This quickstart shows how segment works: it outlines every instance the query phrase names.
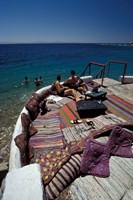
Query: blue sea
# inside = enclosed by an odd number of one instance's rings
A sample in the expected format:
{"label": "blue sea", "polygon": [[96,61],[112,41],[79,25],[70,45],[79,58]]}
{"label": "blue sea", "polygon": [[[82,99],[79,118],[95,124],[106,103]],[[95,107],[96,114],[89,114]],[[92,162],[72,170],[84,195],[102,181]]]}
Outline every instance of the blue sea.
{"label": "blue sea", "polygon": [[[26,101],[32,93],[39,89],[40,87],[36,87],[33,80],[37,77],[42,76],[43,80],[43,84],[41,86],[46,86],[52,84],[55,80],[57,75],[60,74],[62,77],[62,81],[63,81],[70,76],[70,72],[73,68],[75,70],[77,75],[80,75],[88,64],[89,62],[93,61],[104,64],[111,60],[116,60],[126,62],[128,62],[128,65],[126,75],[133,75],[133,46],[127,46],[123,44],[0,44],[0,121],[2,126],[8,126],[15,122],[18,116]],[[112,66],[110,74],[111,77],[117,80],[122,73],[123,66],[116,64]],[[27,76],[29,80],[29,85],[23,85],[22,82],[25,76]]]}

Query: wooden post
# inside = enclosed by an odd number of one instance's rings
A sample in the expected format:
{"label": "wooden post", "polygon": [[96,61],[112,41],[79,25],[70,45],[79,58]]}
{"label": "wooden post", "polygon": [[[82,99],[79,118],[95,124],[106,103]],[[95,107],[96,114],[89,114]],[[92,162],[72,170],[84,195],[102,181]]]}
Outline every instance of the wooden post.
{"label": "wooden post", "polygon": [[102,72],[102,77],[101,86],[103,86],[104,77],[105,67],[104,65]]}
{"label": "wooden post", "polygon": [[124,69],[122,79],[122,84],[124,84],[124,78],[126,73],[127,63],[124,64]]}
{"label": "wooden post", "polygon": [[89,65],[89,75],[91,75],[91,62]]}

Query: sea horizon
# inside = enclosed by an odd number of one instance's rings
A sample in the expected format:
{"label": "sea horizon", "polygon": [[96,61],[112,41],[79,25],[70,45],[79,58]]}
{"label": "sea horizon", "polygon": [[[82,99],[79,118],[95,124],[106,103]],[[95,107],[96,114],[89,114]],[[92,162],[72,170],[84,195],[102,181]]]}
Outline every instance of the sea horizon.
{"label": "sea horizon", "polygon": [[0,42],[0,46],[2,44],[3,45],[10,44],[8,45],[12,44],[10,45],[15,44],[127,44],[127,45],[131,43],[133,43],[133,42],[129,41],[130,42],[67,42],[59,41],[43,42],[40,41],[36,42]]}

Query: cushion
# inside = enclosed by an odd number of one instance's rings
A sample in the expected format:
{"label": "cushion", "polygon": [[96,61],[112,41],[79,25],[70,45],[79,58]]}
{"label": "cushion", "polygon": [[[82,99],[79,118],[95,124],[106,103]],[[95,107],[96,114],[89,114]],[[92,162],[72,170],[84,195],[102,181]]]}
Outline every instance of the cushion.
{"label": "cushion", "polygon": [[25,106],[26,108],[29,112],[30,117],[32,121],[35,120],[38,115],[40,111],[40,104],[42,99],[41,98],[39,94],[35,93],[33,93],[31,97],[27,102]]}
{"label": "cushion", "polygon": [[40,95],[41,99],[42,100],[46,99],[51,93],[51,89],[47,89],[47,90],[42,91]]}
{"label": "cushion", "polygon": [[22,131],[22,132],[29,135],[33,135],[33,134],[37,133],[38,130],[35,128],[31,121],[29,116],[27,114],[23,113],[21,115]]}
{"label": "cushion", "polygon": [[31,121],[29,128],[29,135],[31,136],[38,132],[38,131],[35,127]]}
{"label": "cushion", "polygon": [[14,140],[16,144],[17,147],[19,148],[21,157],[22,165],[23,166],[29,164],[29,158],[28,143],[28,138],[26,134],[22,133],[20,135],[16,136]]}
{"label": "cushion", "polygon": [[79,154],[74,154],[76,155],[72,155],[70,159],[62,167],[58,172],[54,178],[52,180],[45,188],[47,199],[50,200],[57,198],[62,191],[72,182],[80,175],[80,171],[81,155]]}
{"label": "cushion", "polygon": [[43,180],[45,185],[48,184],[59,170],[61,167],[70,157],[69,149],[67,147],[64,149],[53,149],[52,151],[48,152],[46,152],[37,158],[36,157],[36,162],[40,164],[41,168],[41,172]]}
{"label": "cushion", "polygon": [[96,176],[101,177],[108,177],[110,174],[109,166],[110,148],[105,144],[99,142],[92,139],[86,141],[85,147],[82,158],[81,165],[80,169],[83,174],[87,174]]}
{"label": "cushion", "polygon": [[115,126],[111,132],[108,143],[108,147],[109,145],[111,149],[111,154],[116,156],[127,157],[125,158],[130,157],[128,158],[133,157],[133,154],[131,148],[133,141],[133,131],[125,128],[119,127],[121,126],[116,126],[116,128]]}

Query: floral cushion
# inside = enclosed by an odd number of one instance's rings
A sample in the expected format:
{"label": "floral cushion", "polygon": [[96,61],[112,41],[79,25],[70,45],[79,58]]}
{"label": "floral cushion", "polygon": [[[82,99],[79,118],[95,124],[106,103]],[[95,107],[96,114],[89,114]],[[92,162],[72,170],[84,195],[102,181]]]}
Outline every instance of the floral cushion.
{"label": "floral cushion", "polygon": [[36,162],[40,164],[41,168],[41,172],[43,180],[45,185],[48,184],[59,170],[64,163],[70,158],[70,154],[67,146],[65,149],[55,149],[49,152],[46,152],[37,158],[36,157]]}

